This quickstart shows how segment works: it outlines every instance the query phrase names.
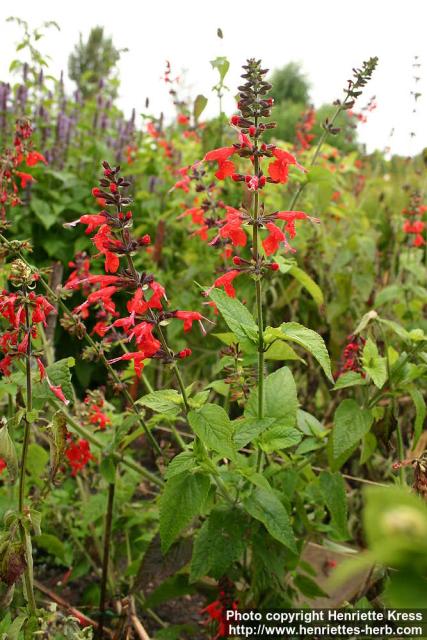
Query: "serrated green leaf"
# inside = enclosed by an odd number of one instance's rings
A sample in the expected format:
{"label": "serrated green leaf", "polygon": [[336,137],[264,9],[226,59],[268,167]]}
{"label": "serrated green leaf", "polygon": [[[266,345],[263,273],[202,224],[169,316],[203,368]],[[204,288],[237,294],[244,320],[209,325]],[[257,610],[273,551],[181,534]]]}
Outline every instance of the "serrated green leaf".
{"label": "serrated green leaf", "polygon": [[233,563],[239,559],[245,548],[245,524],[247,528],[247,516],[237,508],[220,507],[211,511],[207,519],[202,526],[195,540],[189,578],[193,582],[206,575],[218,579],[225,575]]}
{"label": "serrated green leaf", "polygon": [[[282,367],[268,376],[264,381],[264,417],[269,418],[274,418],[274,424],[280,425],[286,427],[293,427],[296,422],[296,414],[298,406],[298,402],[295,382],[291,372],[288,367]],[[257,418],[258,414],[258,389],[256,388],[250,394],[245,410],[245,417]]]}
{"label": "serrated green leaf", "polygon": [[368,409],[363,409],[352,399],[347,399],[342,401],[335,411],[334,420],[334,426],[331,435],[331,441],[332,445],[330,450],[331,458],[330,463],[333,471],[338,470],[351,454],[353,449],[370,429],[373,422],[373,417],[371,413]]}
{"label": "serrated green leaf", "polygon": [[152,392],[138,399],[136,403],[145,406],[158,413],[169,415],[176,415],[180,412],[182,403],[182,397],[175,389],[166,389]]}
{"label": "serrated green leaf", "polygon": [[251,418],[239,418],[233,422],[234,430],[234,440],[236,447],[238,450],[244,447],[251,442],[263,432],[275,423],[275,418],[267,418],[259,419],[255,417]]}
{"label": "serrated green leaf", "polygon": [[222,291],[218,289],[212,289],[209,295],[216,305],[219,311],[223,317],[227,325],[240,341],[250,340],[255,343],[258,338],[258,327],[253,317],[246,307],[241,302],[234,298],[231,298]]}
{"label": "serrated green leaf", "polygon": [[293,552],[296,553],[296,543],[289,516],[284,506],[272,489],[268,489],[259,487],[255,487],[252,493],[244,502],[244,507],[251,516],[262,523],[273,538],[277,540]]}
{"label": "serrated green leaf", "polygon": [[382,388],[387,378],[387,369],[386,358],[380,356],[376,345],[371,338],[368,338],[363,348],[362,357],[363,367],[365,371],[371,378],[377,388]]}
{"label": "serrated green leaf", "polygon": [[355,371],[349,371],[340,375],[337,380],[333,388],[333,391],[354,386],[362,385],[366,385],[367,383],[365,379],[361,374]]}
{"label": "serrated green leaf", "polygon": [[186,526],[189,525],[193,518],[200,513],[207,497],[210,485],[209,477],[200,473],[192,474],[188,472],[182,472],[171,479],[167,481],[166,485],[160,498],[160,531],[162,550],[165,554],[174,541]]}
{"label": "serrated green leaf", "polygon": [[196,465],[196,461],[194,455],[192,451],[183,451],[172,459],[169,464],[166,471],[165,478],[168,480],[173,477],[185,471],[193,469]]}
{"label": "serrated green leaf", "polygon": [[347,514],[347,503],[345,487],[343,478],[339,472],[332,473],[328,471],[322,471],[319,477],[319,485],[324,500],[331,517],[331,524],[337,534],[334,538],[340,540],[346,540],[348,537]]}
{"label": "serrated green leaf", "polygon": [[264,333],[264,340],[267,344],[276,339],[289,340],[298,344],[307,350],[318,361],[329,380],[334,381],[331,370],[329,355],[322,337],[314,331],[305,327],[299,323],[293,322],[283,323],[277,328],[267,327]]}
{"label": "serrated green leaf", "polygon": [[274,452],[279,451],[298,445],[302,438],[301,432],[294,428],[290,427],[284,427],[281,425],[277,425],[270,428],[264,432],[260,438],[260,445],[263,451],[269,454]]}
{"label": "serrated green leaf", "polygon": [[234,459],[236,452],[233,440],[233,425],[224,409],[218,405],[208,404],[197,410],[191,411],[188,415],[188,420],[190,425],[194,432],[208,449],[230,459]]}

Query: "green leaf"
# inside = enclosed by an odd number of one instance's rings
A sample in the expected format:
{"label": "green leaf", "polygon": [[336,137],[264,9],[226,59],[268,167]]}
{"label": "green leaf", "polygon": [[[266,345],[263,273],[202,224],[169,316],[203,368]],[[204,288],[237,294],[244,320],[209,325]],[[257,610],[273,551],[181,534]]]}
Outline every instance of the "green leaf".
{"label": "green leaf", "polygon": [[282,340],[270,344],[270,345],[266,350],[264,356],[265,360],[273,360],[284,361],[288,360],[293,361],[300,360],[298,361],[305,362],[295,351],[291,346]]}
{"label": "green leaf", "polygon": [[234,442],[238,450],[244,447],[251,442],[264,431],[275,423],[275,418],[264,418],[260,420],[257,418],[239,418],[233,422],[234,430]]}
{"label": "green leaf", "polygon": [[168,480],[160,499],[160,532],[162,548],[163,553],[165,553],[184,528],[189,525],[193,518],[200,513],[207,497],[210,485],[210,481],[208,476],[198,473],[192,474],[188,472],[183,472]]}
{"label": "green leaf", "polygon": [[196,465],[196,461],[194,455],[192,451],[183,451],[172,459],[169,464],[166,471],[165,478],[168,480],[173,477],[183,472],[193,469]]}
{"label": "green leaf", "polygon": [[195,118],[196,122],[206,107],[208,102],[207,98],[201,94],[199,94],[195,99],[193,109],[194,120]]}
{"label": "green leaf", "polygon": [[48,230],[57,222],[55,215],[52,214],[50,204],[33,196],[31,199],[30,203],[31,208],[46,230]]}
{"label": "green leaf", "polygon": [[376,344],[369,337],[364,346],[362,357],[363,367],[374,383],[377,388],[382,388],[387,378],[387,371],[386,358],[380,356]]}
{"label": "green leaf", "polygon": [[[298,406],[298,402],[295,382],[291,372],[288,367],[282,367],[268,376],[264,381],[264,417],[275,419],[274,425],[280,425],[284,427],[293,427],[296,422],[296,414]],[[245,410],[245,417],[257,418],[258,414],[258,389],[256,388],[250,394]]]}
{"label": "green leaf", "polygon": [[293,581],[294,585],[302,594],[308,598],[313,599],[319,597],[328,597],[328,595],[313,579],[306,575],[298,574]]}
{"label": "green leaf", "polygon": [[331,517],[331,523],[336,532],[338,541],[348,539],[347,514],[347,502],[344,481],[340,473],[331,473],[327,471],[322,471],[319,477],[319,483],[321,492],[327,508]]}
{"label": "green leaf", "polygon": [[211,61],[210,60],[211,65],[213,68],[218,70],[220,77],[220,82],[222,83],[229,69],[230,65],[230,64],[226,57],[222,56],[218,56],[218,57]]}
{"label": "green leaf", "polygon": [[57,557],[66,565],[66,551],[63,542],[58,538],[54,535],[44,533],[37,536],[34,536],[33,540],[36,545],[46,551],[50,554]]}
{"label": "green leaf", "polygon": [[244,533],[247,526],[247,518],[238,508],[220,507],[212,510],[208,518],[202,526],[195,540],[190,572],[190,580],[194,582],[206,575],[218,579],[227,573],[233,563],[244,553],[245,545]]}
{"label": "green leaf", "polygon": [[273,538],[277,540],[293,552],[297,553],[296,543],[289,516],[284,506],[272,489],[256,487],[248,498],[244,502],[244,507],[251,516],[262,523]]}
{"label": "green leaf", "polygon": [[212,450],[229,459],[234,459],[236,452],[233,442],[233,425],[224,409],[218,405],[208,404],[197,410],[191,411],[188,415],[188,421],[194,432],[208,449]]}
{"label": "green leaf", "polygon": [[18,474],[18,460],[15,445],[9,433],[7,423],[5,419],[1,417],[0,422],[0,458],[6,463],[10,482],[13,483],[16,481]]}
{"label": "green leaf", "polygon": [[408,391],[411,397],[415,407],[416,414],[414,426],[414,440],[413,447],[417,444],[422,432],[424,423],[426,416],[426,404],[422,392],[416,387],[412,385],[408,387]]}
{"label": "green leaf", "polygon": [[136,404],[141,404],[158,413],[175,416],[180,412],[182,401],[182,396],[175,390],[170,389],[166,390],[159,390],[148,394],[137,400]]}
{"label": "green leaf", "polygon": [[302,435],[300,431],[291,427],[284,427],[281,425],[276,425],[262,434],[260,441],[261,448],[268,454],[298,445],[302,439]]}
{"label": "green leaf", "polygon": [[293,264],[288,273],[296,279],[308,292],[319,307],[321,307],[324,303],[324,299],[322,291],[318,284],[304,271],[298,267]]}
{"label": "green leaf", "polygon": [[329,355],[322,337],[314,331],[305,327],[299,323],[293,322],[283,323],[277,328],[267,327],[264,333],[264,340],[267,344],[275,339],[289,340],[295,342],[312,354],[314,358],[318,361],[329,380],[334,381],[331,370]]}
{"label": "green leaf", "polygon": [[[74,396],[71,378],[70,368],[74,366],[75,363],[74,358],[70,357],[59,360],[46,368],[47,374],[52,383],[57,386],[61,386],[63,392],[65,396],[69,401],[73,401]],[[45,380],[43,383],[45,391],[45,397],[52,398],[52,393],[49,389]]]}
{"label": "green leaf", "polygon": [[360,408],[358,404],[352,399],[347,399],[342,401],[335,411],[334,420],[334,426],[331,435],[331,467],[333,471],[338,470],[351,454],[354,448],[370,429],[373,422],[373,416],[369,410]]}
{"label": "green leaf", "polygon": [[367,384],[365,380],[360,373],[353,371],[348,371],[339,376],[333,388],[334,391],[337,390],[350,387],[352,386],[365,385]]}
{"label": "green leaf", "polygon": [[223,317],[227,325],[240,341],[250,340],[255,343],[258,338],[258,327],[253,317],[246,307],[241,302],[234,298],[231,298],[222,291],[218,289],[213,289],[210,294],[210,298],[214,301],[219,311]]}

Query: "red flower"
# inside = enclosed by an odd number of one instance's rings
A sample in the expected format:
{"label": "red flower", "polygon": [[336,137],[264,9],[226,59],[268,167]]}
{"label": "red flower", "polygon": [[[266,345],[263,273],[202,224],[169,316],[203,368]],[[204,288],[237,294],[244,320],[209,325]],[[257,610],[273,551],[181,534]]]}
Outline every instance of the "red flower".
{"label": "red flower", "polygon": [[213,288],[223,287],[226,294],[230,297],[235,298],[236,292],[231,282],[243,272],[236,270],[231,270],[223,275],[216,279],[213,286],[208,292]]}
{"label": "red flower", "polygon": [[229,238],[234,246],[246,246],[247,240],[247,235],[242,227],[242,216],[240,211],[229,206],[226,206],[227,215],[226,216],[226,222],[219,232],[219,235],[223,238]]}
{"label": "red flower", "polygon": [[18,171],[15,171],[15,175],[16,175],[20,178],[21,182],[21,186],[22,188],[26,188],[27,184],[32,182],[35,181],[34,177],[30,174]]}
{"label": "red flower", "polygon": [[203,316],[199,312],[187,311],[176,311],[174,315],[177,319],[183,320],[184,325],[184,332],[188,332],[192,327],[193,321],[198,321],[201,328],[203,334],[205,335],[206,333],[202,323]]}
{"label": "red flower", "polygon": [[282,230],[273,223],[267,223],[266,226],[269,232],[268,236],[263,240],[262,245],[264,249],[267,256],[270,256],[278,250],[279,246],[283,241],[289,250],[290,248],[287,242],[285,234]]}
{"label": "red flower", "polygon": [[90,451],[90,446],[88,441],[84,439],[80,439],[76,442],[70,441],[65,451],[65,455],[72,469],[71,476],[76,476],[78,471],[84,468],[89,461],[94,459]]}
{"label": "red flower", "polygon": [[194,208],[187,209],[181,214],[178,217],[178,219],[182,219],[183,217],[191,215],[193,223],[200,225],[203,225],[204,221],[204,211],[205,210],[200,207],[192,207]]}
{"label": "red flower", "polygon": [[148,357],[142,352],[130,352],[122,355],[122,356],[109,360],[108,363],[111,364],[121,361],[134,360],[135,374],[140,378],[144,365],[142,361]]}
{"label": "red flower", "polygon": [[288,179],[289,165],[296,165],[300,170],[305,171],[303,167],[297,162],[295,157],[288,152],[276,147],[273,152],[273,154],[276,160],[268,165],[268,172],[272,180],[283,184],[287,182]]}
{"label": "red flower", "polygon": [[224,179],[227,177],[232,175],[235,171],[235,164],[227,159],[236,152],[236,148],[233,146],[231,147],[224,147],[213,150],[207,153],[204,158],[204,161],[218,161],[218,169],[215,175],[218,179]]}
{"label": "red flower", "polygon": [[34,166],[40,162],[42,162],[47,165],[47,161],[44,156],[40,153],[36,151],[31,151],[27,154],[26,161],[27,166]]}

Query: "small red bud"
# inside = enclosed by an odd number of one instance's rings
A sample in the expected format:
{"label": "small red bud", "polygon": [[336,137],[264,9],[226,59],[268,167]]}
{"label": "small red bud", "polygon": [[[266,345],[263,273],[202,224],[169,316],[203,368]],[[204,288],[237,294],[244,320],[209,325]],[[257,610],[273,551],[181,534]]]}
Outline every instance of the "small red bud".
{"label": "small red bud", "polygon": [[127,220],[131,219],[132,217],[132,211],[128,211],[126,214],[126,216],[125,216]]}
{"label": "small red bud", "polygon": [[124,220],[124,215],[121,211],[118,215],[119,220]]}
{"label": "small red bud", "polygon": [[192,351],[190,348],[186,348],[182,350],[177,354],[178,356],[178,358],[183,359],[192,355]]}
{"label": "small red bud", "polygon": [[252,177],[253,176],[247,175],[244,178],[245,182],[248,183],[251,181]]}
{"label": "small red bud", "polygon": [[147,245],[151,243],[151,238],[149,234],[145,234],[141,239],[143,244],[145,244]]}
{"label": "small red bud", "polygon": [[99,188],[95,187],[92,190],[92,195],[97,198],[98,196],[99,198],[102,194],[101,190]]}
{"label": "small red bud", "polygon": [[265,186],[266,182],[266,178],[265,176],[261,176],[259,180],[259,186],[261,187]]}
{"label": "small red bud", "polygon": [[240,120],[240,116],[236,115],[233,115],[231,118],[231,124],[236,126],[238,125]]}
{"label": "small red bud", "polygon": [[240,174],[232,174],[231,177],[233,181],[238,182],[244,180],[244,176],[243,176]]}
{"label": "small red bud", "polygon": [[242,261],[240,257],[236,256],[234,256],[232,262],[236,265],[241,265]]}
{"label": "small red bud", "polygon": [[248,130],[250,136],[253,137],[256,135],[257,129],[254,125],[251,125]]}
{"label": "small red bud", "polygon": [[117,193],[118,188],[116,183],[112,182],[111,182],[109,186],[110,192],[113,193]]}
{"label": "small red bud", "polygon": [[277,271],[279,268],[279,264],[275,262],[274,262],[270,264],[270,269],[274,271]]}

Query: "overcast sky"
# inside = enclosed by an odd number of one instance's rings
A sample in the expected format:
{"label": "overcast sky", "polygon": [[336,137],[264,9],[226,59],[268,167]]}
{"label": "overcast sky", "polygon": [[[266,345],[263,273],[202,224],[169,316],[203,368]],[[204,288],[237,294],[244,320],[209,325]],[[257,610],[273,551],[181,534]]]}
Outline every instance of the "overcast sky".
{"label": "overcast sky", "polygon": [[[340,0],[303,0],[273,0],[269,2],[217,0],[147,0],[120,2],[109,0],[21,0],[15,5],[4,0],[0,4],[0,33],[1,39],[0,78],[4,79],[19,36],[18,26],[4,22],[9,15],[17,15],[36,27],[46,20],[56,20],[61,28],[60,34],[52,29],[41,43],[42,51],[52,56],[51,69],[56,73],[67,68],[67,58],[80,33],[86,36],[93,25],[103,25],[118,47],[128,47],[120,64],[121,80],[120,103],[127,113],[135,105],[138,114],[143,111],[146,97],[150,98],[151,110],[170,112],[169,99],[165,85],[160,80],[167,58],[176,74],[186,68],[186,81],[194,95],[202,93],[211,98],[210,113],[216,110],[216,101],[210,91],[217,78],[208,61],[219,55],[226,55],[232,64],[226,81],[232,90],[225,104],[226,112],[232,113],[241,64],[248,57],[261,57],[267,67],[273,69],[293,60],[300,61],[311,83],[311,99],[316,106],[339,97],[352,68],[371,56],[378,55],[381,62],[358,107],[362,106],[375,94],[378,107],[359,128],[360,138],[370,151],[391,145],[392,153],[413,154],[427,146],[427,53],[426,41],[427,0],[355,0],[351,3]],[[421,78],[415,89],[425,95],[418,101],[418,114],[412,115],[414,82],[412,66],[414,55],[418,55],[422,66],[417,71]],[[221,41],[216,34],[219,26],[225,38]],[[411,141],[409,132],[416,129],[417,137]],[[395,132],[390,142],[389,134],[393,127]]]}

